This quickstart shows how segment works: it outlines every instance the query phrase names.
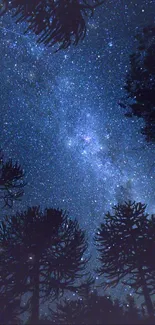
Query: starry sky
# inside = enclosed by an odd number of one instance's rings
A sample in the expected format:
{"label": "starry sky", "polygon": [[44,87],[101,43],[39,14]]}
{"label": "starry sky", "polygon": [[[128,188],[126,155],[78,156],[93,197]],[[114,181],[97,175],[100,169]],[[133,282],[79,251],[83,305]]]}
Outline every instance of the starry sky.
{"label": "starry sky", "polygon": [[33,34],[23,35],[25,24],[16,25],[9,14],[0,19],[0,32],[1,42],[0,59],[1,65],[0,82],[1,132],[0,136],[2,148],[5,156],[18,160],[25,170],[27,184],[22,202],[15,205],[14,209],[35,205],[39,205],[43,208],[48,207],[57,207],[68,210],[70,217],[76,217],[80,223],[87,231],[90,243],[89,251],[95,259],[95,250],[92,239],[97,227],[103,219],[105,212],[118,202],[127,198],[146,203],[148,212],[155,213],[155,184],[154,179],[155,167],[154,163],[155,147],[146,143],[144,137],[139,133],[143,122],[138,118],[127,119],[124,115],[124,111],[117,104],[124,94],[123,88],[125,75],[128,70],[129,56],[136,48],[137,44],[133,36],[144,27],[154,22],[155,0],[107,0],[103,6],[96,9],[94,17],[88,20],[88,27],[86,39],[76,47],[71,47],[66,50],[55,53],[53,49],[36,44],[36,38]]}

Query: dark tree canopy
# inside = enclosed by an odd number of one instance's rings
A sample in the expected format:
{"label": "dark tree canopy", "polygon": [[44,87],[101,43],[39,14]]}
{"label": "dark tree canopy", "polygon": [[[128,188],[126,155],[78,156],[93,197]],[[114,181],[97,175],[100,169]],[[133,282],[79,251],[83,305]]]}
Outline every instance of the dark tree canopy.
{"label": "dark tree canopy", "polygon": [[10,298],[10,292],[7,291],[5,292],[1,290],[0,295],[0,324],[20,324],[20,317],[19,312],[20,302],[19,298],[14,298],[12,295]]}
{"label": "dark tree canopy", "polygon": [[39,317],[39,305],[41,297],[44,301],[56,298],[66,290],[76,291],[83,286],[79,283],[75,284],[75,280],[81,279],[82,276],[87,275],[85,270],[87,259],[82,256],[87,249],[87,245],[84,232],[80,228],[77,221],[69,219],[67,215],[60,210],[52,209],[46,209],[43,214],[39,207],[33,207],[22,213],[18,213],[11,217],[5,217],[0,226],[0,238],[1,256],[0,271],[1,276],[0,279],[1,295],[8,291],[12,299],[19,298],[28,291],[31,296],[28,301],[27,306],[31,316],[31,321],[36,322]]}
{"label": "dark tree canopy", "polygon": [[155,143],[155,86],[155,26],[152,27],[148,27],[143,29],[143,33],[136,36],[140,44],[138,45],[137,51],[130,56],[130,64],[129,71],[126,77],[125,89],[126,93],[126,97],[120,105],[122,108],[129,109],[125,116],[130,117],[135,116],[144,120],[144,126],[141,133],[145,135],[146,141]]}
{"label": "dark tree canopy", "polygon": [[127,295],[126,298],[126,302],[127,302],[124,314],[125,318],[128,322],[129,324],[133,324],[133,319],[135,324],[140,323],[138,322],[139,318],[139,312],[137,306],[133,297],[129,295]]}
{"label": "dark tree canopy", "polygon": [[83,324],[92,324],[90,325],[99,324],[124,324],[154,324],[154,317],[148,321],[148,319],[142,316],[139,309],[137,307],[134,299],[131,295],[126,296],[124,302],[117,300],[119,299],[114,300],[109,296],[101,296],[96,292],[92,292],[84,299],[78,299],[74,300],[66,299],[62,302],[57,303],[57,309],[50,312],[48,319],[53,321],[52,325],[53,324],[62,324],[66,325]]}
{"label": "dark tree canopy", "polygon": [[28,23],[28,27],[25,32],[26,33],[30,30],[34,32],[38,36],[38,43],[42,43],[49,46],[58,45],[59,49],[65,49],[72,44],[77,45],[80,40],[84,39],[86,32],[86,24],[85,20],[88,15],[93,15],[95,8],[103,4],[104,0],[32,0],[3,0],[3,4],[1,10],[1,16],[10,9],[14,9],[13,13],[13,17],[16,17],[16,22],[20,22],[25,21]]}
{"label": "dark tree canopy", "polygon": [[7,206],[12,207],[13,203],[15,200],[19,200],[23,195],[24,191],[23,190],[24,185],[25,187],[24,176],[24,172],[22,168],[17,162],[13,164],[12,158],[7,161],[4,160],[4,156],[0,150],[0,197],[3,201],[5,206]]}
{"label": "dark tree canopy", "polygon": [[117,321],[123,323],[124,320],[123,315],[123,308],[118,304],[116,306],[114,301],[109,297],[104,296],[100,296],[95,293],[91,293],[88,297],[84,299],[72,300],[68,300],[66,299],[62,302],[57,304],[57,310],[51,313],[51,320],[54,320],[55,324],[110,324],[114,324],[117,316]]}
{"label": "dark tree canopy", "polygon": [[104,276],[107,280],[104,284],[104,286],[116,286],[120,281],[126,285],[129,285],[134,288],[135,292],[144,296],[148,311],[149,314],[154,313],[150,296],[155,293],[155,266],[154,261],[151,262],[154,253],[155,243],[155,219],[153,216],[149,220],[148,215],[145,211],[146,205],[130,201],[123,204],[119,204],[113,208],[114,214],[107,213],[105,216],[104,221],[99,228],[95,238],[97,247],[99,254],[100,268],[97,270],[99,274]]}

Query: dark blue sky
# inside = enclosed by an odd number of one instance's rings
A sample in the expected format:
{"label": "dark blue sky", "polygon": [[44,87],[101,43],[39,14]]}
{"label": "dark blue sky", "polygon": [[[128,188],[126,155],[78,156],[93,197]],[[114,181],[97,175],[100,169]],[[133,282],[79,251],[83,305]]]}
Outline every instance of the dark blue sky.
{"label": "dark blue sky", "polygon": [[[155,212],[155,196],[154,167],[155,147],[147,144],[140,132],[142,121],[135,118],[131,119],[124,118],[124,111],[117,105],[123,94],[124,77],[128,68],[129,56],[136,47],[137,43],[134,39],[134,35],[145,26],[154,22],[155,2],[143,0],[132,1],[122,0],[107,0],[104,5],[96,10],[94,17],[88,21],[88,30],[86,39],[77,46],[54,54],[52,49],[48,49],[36,44],[34,35],[23,35],[23,26],[15,24],[9,15],[4,16],[0,21],[1,49],[0,53],[1,71],[0,76],[1,134],[1,144],[6,157],[12,157],[25,167],[27,184],[24,197],[19,207],[38,204],[42,207],[59,207],[67,210],[72,217],[76,217],[92,239],[95,229],[103,219],[104,213],[120,200],[129,198],[148,204],[148,212]],[[91,240],[90,251],[96,256]]]}

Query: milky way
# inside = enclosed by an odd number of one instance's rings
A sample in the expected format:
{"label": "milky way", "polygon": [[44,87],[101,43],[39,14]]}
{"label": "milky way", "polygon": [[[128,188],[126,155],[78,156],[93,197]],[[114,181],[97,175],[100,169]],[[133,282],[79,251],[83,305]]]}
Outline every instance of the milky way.
{"label": "milky way", "polygon": [[154,161],[155,147],[147,144],[140,132],[142,121],[135,118],[130,119],[124,118],[124,112],[117,104],[124,94],[123,89],[125,74],[128,68],[129,60],[129,54],[138,46],[133,36],[143,27],[154,22],[154,16],[155,4],[151,1],[117,1],[105,1],[105,6],[96,10],[94,17],[88,21],[88,30],[86,39],[77,46],[54,54],[52,49],[47,49],[36,44],[34,35],[23,35],[24,26],[15,24],[9,15],[1,18],[0,25],[1,49],[0,53],[1,65],[0,83],[1,124],[1,145],[6,157],[12,157],[25,167],[27,185],[22,202],[13,208],[24,208],[29,205],[41,205],[41,207],[59,207],[67,210],[71,217],[76,217],[91,237],[89,249],[95,259],[95,249],[92,243],[92,239],[96,228],[103,219],[105,211],[110,210],[112,206],[123,199],[130,198],[148,204],[148,212],[155,212],[155,194],[154,176],[155,168]]}

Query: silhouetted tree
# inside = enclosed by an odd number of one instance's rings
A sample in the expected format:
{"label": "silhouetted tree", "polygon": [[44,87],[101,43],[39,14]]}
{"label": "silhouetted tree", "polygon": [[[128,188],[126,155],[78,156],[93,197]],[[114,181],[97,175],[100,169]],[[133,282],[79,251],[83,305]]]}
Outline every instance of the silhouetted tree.
{"label": "silhouetted tree", "polygon": [[58,303],[57,306],[57,310],[54,312],[53,313],[51,309],[51,314],[50,316],[53,321],[57,324],[67,324],[65,325],[72,324],[84,324],[84,320],[86,319],[85,313],[86,315],[86,307],[83,302],[83,301],[79,299],[77,300],[73,300],[65,299],[62,303]]}
{"label": "silhouetted tree", "polygon": [[86,32],[86,25],[85,20],[88,15],[93,15],[95,8],[103,4],[104,0],[36,0],[31,1],[25,0],[3,0],[1,8],[1,16],[10,9],[15,9],[13,16],[17,17],[16,18],[16,22],[25,21],[28,23],[28,27],[25,32],[31,30],[37,35],[39,35],[38,42],[49,46],[53,46],[55,44],[59,45],[59,49],[66,49],[70,44],[77,45],[80,40],[85,38]]}
{"label": "silhouetted tree", "polygon": [[0,296],[0,324],[20,324],[19,310],[20,308],[20,302],[19,298],[15,299],[10,299],[12,298],[12,294],[10,297],[10,292],[5,291],[4,287],[2,291],[2,287],[1,289]]}
{"label": "silhouetted tree", "polygon": [[[0,225],[0,242],[1,252],[0,256],[1,260],[0,267],[0,280],[1,290],[10,292],[11,299],[19,298],[25,293],[31,294],[26,305],[30,313],[30,323],[36,324],[39,319],[39,306],[41,297],[45,301],[49,299],[54,299],[63,294],[65,290],[77,291],[84,285],[79,282],[82,276],[87,274],[85,270],[87,259],[83,257],[87,247],[85,232],[81,230],[76,220],[72,220],[68,218],[67,214],[62,212],[62,210],[50,209],[46,209],[43,214],[39,207],[33,207],[22,213],[18,213],[14,216],[4,218]],[[77,284],[74,283],[77,279]]]}
{"label": "silhouetted tree", "polygon": [[137,37],[139,44],[137,51],[130,56],[130,64],[129,71],[126,77],[125,89],[126,93],[126,97],[120,105],[122,107],[129,110],[125,115],[128,117],[136,116],[143,119],[145,125],[142,129],[142,134],[144,134],[147,141],[155,143],[155,86],[155,26],[150,26],[143,29],[142,35],[137,35]]}
{"label": "silhouetted tree", "polygon": [[110,297],[102,296],[96,295],[98,294],[91,293],[88,297],[83,299],[73,300],[66,299],[61,303],[57,303],[57,310],[52,313],[51,319],[53,319],[56,324],[113,324],[117,323],[124,324],[125,319],[123,315],[124,312],[122,307],[118,304],[117,307]]}
{"label": "silhouetted tree", "polygon": [[24,176],[24,172],[22,168],[17,162],[13,164],[12,158],[7,161],[4,160],[4,157],[1,150],[0,152],[0,199],[4,200],[4,205],[7,206],[11,207],[12,206],[14,201],[20,199],[23,195],[24,191],[23,190],[24,185],[25,187]]}
{"label": "silhouetted tree", "polygon": [[127,323],[128,322],[130,324],[136,324],[134,323],[138,324],[141,323],[142,319],[141,318],[137,307],[135,301],[133,297],[129,295],[127,295],[126,299],[126,303],[124,304],[125,308],[124,317]]}
{"label": "silhouetted tree", "polygon": [[135,292],[144,295],[146,305],[149,314],[153,315],[153,307],[150,295],[153,295],[155,291],[155,287],[154,283],[155,273],[154,262],[151,266],[150,256],[154,256],[154,251],[155,237],[152,230],[153,228],[155,231],[155,223],[153,218],[151,219],[153,224],[151,230],[151,224],[148,215],[145,211],[146,205],[129,201],[113,207],[114,214],[107,213],[104,218],[104,223],[101,224],[96,234],[95,239],[99,255],[99,260],[102,266],[97,270],[99,274],[104,276],[107,280],[104,284],[105,286],[116,286],[121,280],[125,285],[129,285],[134,288]]}

